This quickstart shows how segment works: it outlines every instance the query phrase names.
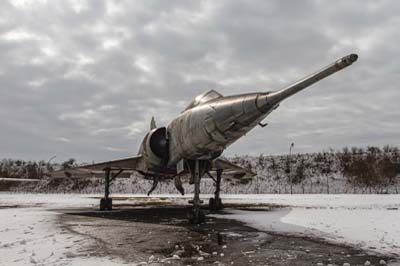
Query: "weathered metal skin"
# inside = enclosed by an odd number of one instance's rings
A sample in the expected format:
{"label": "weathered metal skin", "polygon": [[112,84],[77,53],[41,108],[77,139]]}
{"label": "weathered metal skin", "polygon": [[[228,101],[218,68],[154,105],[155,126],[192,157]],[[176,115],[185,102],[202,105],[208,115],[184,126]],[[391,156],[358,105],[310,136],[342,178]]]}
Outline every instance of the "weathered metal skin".
{"label": "weathered metal skin", "polygon": [[166,165],[168,161],[169,150],[166,129],[165,127],[161,127],[157,128],[153,128],[144,138],[140,147],[139,152],[143,157],[146,164],[140,166],[142,172],[147,173],[153,173],[155,174],[160,172],[163,173],[163,172],[167,173],[174,174],[174,169],[167,169]]}
{"label": "weathered metal skin", "polygon": [[174,168],[179,161],[183,159],[194,160],[209,160],[220,156],[224,149],[233,143],[252,129],[264,119],[271,112],[278,107],[280,102],[298,92],[326,77],[350,65],[357,60],[358,56],[353,53],[340,59],[319,71],[289,86],[277,91],[244,94],[224,97],[215,91],[210,91],[199,96],[175,119],[171,122],[167,128],[168,150],[168,159],[157,157],[156,152],[149,152],[147,148],[142,148],[142,152],[147,153],[151,157],[154,164],[163,164],[163,167]]}
{"label": "weathered metal skin", "polygon": [[188,159],[214,159],[220,155],[222,151],[258,124],[261,120],[265,118],[265,112],[262,112],[257,106],[257,98],[264,94],[253,93],[251,94],[239,95],[219,98],[193,108],[186,111],[170,123],[168,127],[170,150],[170,157],[169,164],[172,165],[183,158]]}
{"label": "weathered metal skin", "polygon": [[[235,165],[225,160],[218,158],[226,148],[247,133],[259,123],[264,128],[264,124],[260,123],[268,114],[279,106],[280,102],[320,80],[350,65],[358,59],[357,55],[352,54],[338,60],[325,68],[287,87],[277,91],[244,94],[224,97],[217,92],[212,90],[196,97],[181,114],[170,123],[168,127],[157,127],[154,118],[150,122],[150,131],[144,138],[137,156],[84,166],[87,170],[103,170],[105,174],[105,194],[100,203],[100,210],[112,210],[112,200],[109,196],[109,186],[111,181],[125,170],[132,170],[142,173],[145,177],[153,180],[153,185],[148,195],[155,189],[159,181],[174,178],[176,188],[184,195],[184,190],[182,186],[181,177],[185,175],[190,175],[189,183],[194,185],[194,197],[190,202],[194,207],[188,214],[189,222],[194,223],[200,223],[205,221],[205,216],[201,209],[200,190],[200,180],[206,174],[214,180],[216,189],[214,198],[210,198],[209,205],[211,210],[219,210],[224,207],[219,196],[222,172],[231,170],[234,177],[239,179],[251,171]],[[210,173],[211,171],[215,171],[217,175],[215,179]]]}
{"label": "weathered metal skin", "polygon": [[271,106],[274,106],[283,100],[308,87],[317,82],[339,71],[355,62],[359,57],[355,54],[351,54],[338,60],[319,71],[314,73],[291,85],[280,90],[271,93],[266,97],[260,98],[260,105],[262,109],[266,110],[271,108]]}
{"label": "weathered metal skin", "polygon": [[[105,193],[100,202],[100,210],[112,210],[112,200],[109,196],[109,186],[111,181],[126,170],[135,171],[143,174],[145,178],[153,180],[153,185],[148,194],[152,192],[160,181],[174,178],[176,188],[184,195],[181,177],[190,176],[189,184],[194,184],[194,197],[190,202],[194,207],[188,214],[189,222],[194,223],[200,223],[205,221],[205,216],[201,209],[200,190],[200,181],[205,174],[214,180],[216,188],[214,198],[210,198],[209,205],[211,210],[219,210],[224,207],[219,196],[222,173],[224,172],[241,182],[249,179],[242,179],[246,174],[255,175],[251,170],[245,169],[219,157],[225,149],[252,129],[258,124],[263,127],[266,125],[260,122],[271,112],[279,106],[280,102],[320,80],[350,65],[358,59],[357,55],[352,54],[338,60],[325,68],[283,89],[272,92],[258,92],[225,97],[213,90],[209,91],[198,96],[189,104],[185,110],[166,127],[157,127],[154,118],[150,122],[150,130],[144,138],[137,156],[105,162],[95,163],[71,170],[100,170],[105,172]],[[71,175],[69,171],[61,170],[66,174]],[[212,176],[211,172],[216,172],[216,178]]]}

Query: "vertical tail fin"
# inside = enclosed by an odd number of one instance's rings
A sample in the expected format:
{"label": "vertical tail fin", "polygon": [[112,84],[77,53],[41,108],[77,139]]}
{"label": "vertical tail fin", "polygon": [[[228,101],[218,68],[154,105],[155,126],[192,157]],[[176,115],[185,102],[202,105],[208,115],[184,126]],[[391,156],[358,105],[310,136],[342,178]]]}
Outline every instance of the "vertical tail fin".
{"label": "vertical tail fin", "polygon": [[157,128],[156,123],[154,117],[152,117],[150,124],[150,130],[152,130],[156,128]]}

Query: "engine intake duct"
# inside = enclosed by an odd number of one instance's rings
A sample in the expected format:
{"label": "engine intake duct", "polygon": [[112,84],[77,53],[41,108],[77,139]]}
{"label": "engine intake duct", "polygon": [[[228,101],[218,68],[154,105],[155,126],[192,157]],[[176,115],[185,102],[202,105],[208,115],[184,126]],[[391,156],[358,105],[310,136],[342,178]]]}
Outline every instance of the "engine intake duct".
{"label": "engine intake duct", "polygon": [[154,130],[149,137],[149,140],[150,148],[154,155],[155,155],[160,158],[164,158],[163,159],[168,157],[168,146],[167,131],[165,127],[161,127]]}

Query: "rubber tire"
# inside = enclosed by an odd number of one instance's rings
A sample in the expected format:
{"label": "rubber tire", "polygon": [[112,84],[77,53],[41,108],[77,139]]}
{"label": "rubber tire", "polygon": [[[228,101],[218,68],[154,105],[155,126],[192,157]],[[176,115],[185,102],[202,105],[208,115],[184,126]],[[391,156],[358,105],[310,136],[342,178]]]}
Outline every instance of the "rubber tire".
{"label": "rubber tire", "polygon": [[221,198],[217,199],[219,200],[215,200],[215,209],[217,210],[221,210],[225,207],[224,206],[222,202]]}
{"label": "rubber tire", "polygon": [[108,210],[112,210],[112,198],[107,198],[109,199],[103,198],[101,198],[100,201],[100,209],[101,211]]}
{"label": "rubber tire", "polygon": [[106,205],[107,203],[107,210],[112,210],[112,198],[108,198]]}
{"label": "rubber tire", "polygon": [[209,201],[209,210],[214,211],[216,208],[215,199],[214,198],[210,198]]}
{"label": "rubber tire", "polygon": [[100,201],[100,211],[103,211],[107,209],[106,199],[105,198],[101,198]]}
{"label": "rubber tire", "polygon": [[205,222],[205,215],[203,211],[201,210],[200,210],[198,215],[198,219],[196,219],[196,214],[195,216],[194,210],[190,210],[188,213],[188,219],[190,224],[199,224]]}
{"label": "rubber tire", "polygon": [[220,197],[217,201],[215,198],[210,198],[209,201],[209,208],[211,211],[215,211],[220,210],[224,208],[224,204],[223,206],[222,201]]}

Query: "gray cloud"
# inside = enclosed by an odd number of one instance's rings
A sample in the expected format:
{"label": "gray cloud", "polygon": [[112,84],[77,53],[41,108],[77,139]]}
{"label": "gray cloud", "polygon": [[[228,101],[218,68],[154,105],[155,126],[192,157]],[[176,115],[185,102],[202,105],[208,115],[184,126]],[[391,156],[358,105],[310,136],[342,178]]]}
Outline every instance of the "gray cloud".
{"label": "gray cloud", "polygon": [[47,159],[56,153],[59,160],[71,157],[86,161],[111,159],[134,154],[148,128],[151,116],[155,116],[159,125],[166,125],[175,116],[197,95],[208,89],[216,89],[225,95],[258,91],[276,90],[295,81],[338,58],[351,52],[359,52],[360,58],[356,65],[320,83],[288,100],[266,119],[269,127],[256,129],[227,150],[227,155],[286,153],[291,142],[296,142],[295,152],[306,152],[349,145],[400,145],[399,137],[400,95],[397,84],[399,76],[400,5],[395,1],[231,1],[70,1],[21,0],[12,2],[2,1],[0,7],[0,157],[15,157],[27,159]]}

